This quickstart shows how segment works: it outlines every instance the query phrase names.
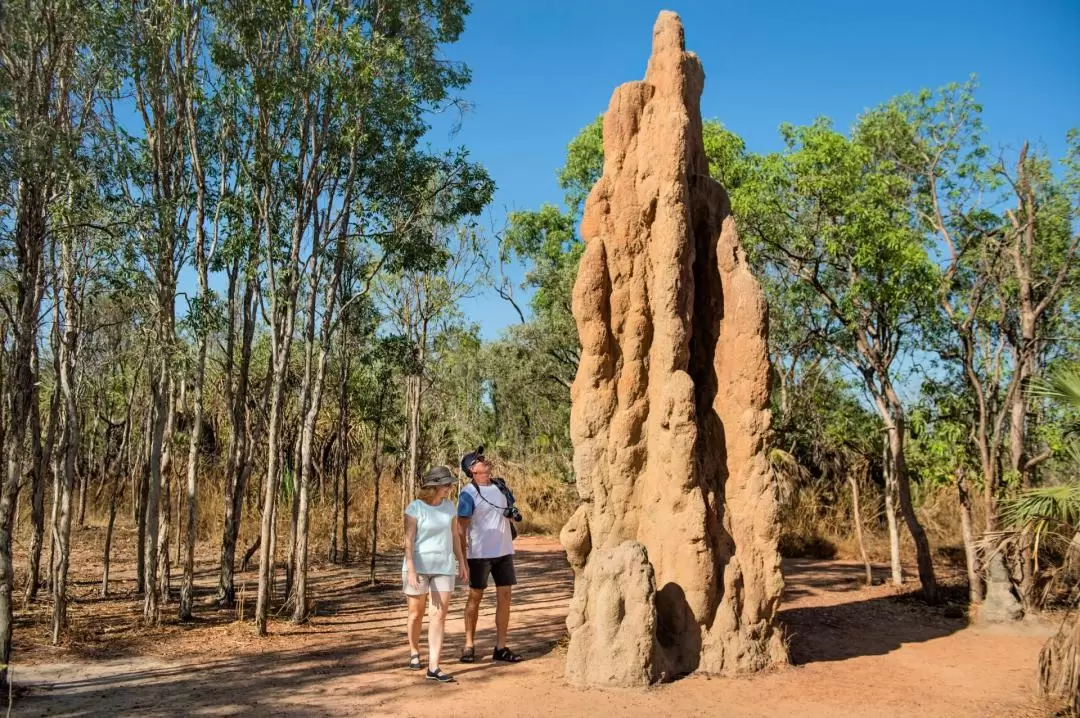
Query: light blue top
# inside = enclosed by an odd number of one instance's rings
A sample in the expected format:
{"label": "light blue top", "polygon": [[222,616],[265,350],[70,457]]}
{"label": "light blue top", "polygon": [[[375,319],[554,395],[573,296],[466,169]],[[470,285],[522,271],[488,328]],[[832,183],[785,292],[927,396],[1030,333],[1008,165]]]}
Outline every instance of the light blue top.
{"label": "light blue top", "polygon": [[[417,574],[442,575],[457,575],[457,564],[453,548],[452,523],[456,513],[453,503],[445,498],[438,506],[433,506],[417,498],[409,504],[405,511],[406,515],[416,519],[417,527],[413,550],[414,563]],[[407,562],[403,562],[402,572],[407,571]]]}

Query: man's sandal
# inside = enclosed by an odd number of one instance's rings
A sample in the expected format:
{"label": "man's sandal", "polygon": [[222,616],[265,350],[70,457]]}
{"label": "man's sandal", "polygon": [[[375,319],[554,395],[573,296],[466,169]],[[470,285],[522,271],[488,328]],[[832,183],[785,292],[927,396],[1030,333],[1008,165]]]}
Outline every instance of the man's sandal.
{"label": "man's sandal", "polygon": [[493,655],[493,660],[498,661],[512,663],[516,663],[521,661],[522,657],[509,649],[509,648],[504,647],[502,648],[495,648]]}
{"label": "man's sandal", "polygon": [[473,663],[476,661],[475,650],[474,646],[464,648],[462,653],[459,659],[459,662],[464,663]]}
{"label": "man's sandal", "polygon": [[419,670],[424,667],[421,662],[419,654],[411,654],[409,664],[408,662],[407,668],[414,671]]}

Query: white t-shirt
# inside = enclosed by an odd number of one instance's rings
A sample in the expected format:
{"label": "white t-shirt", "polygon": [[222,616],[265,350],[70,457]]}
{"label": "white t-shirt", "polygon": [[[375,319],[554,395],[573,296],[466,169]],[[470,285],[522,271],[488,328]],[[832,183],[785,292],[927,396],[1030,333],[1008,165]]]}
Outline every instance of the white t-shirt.
{"label": "white t-shirt", "polygon": [[507,506],[507,499],[494,483],[483,486],[471,481],[460,492],[458,502],[458,517],[470,519],[468,534],[467,559],[490,559],[513,554],[512,536],[509,521],[502,512]]}
{"label": "white t-shirt", "polygon": [[[414,564],[417,574],[452,575],[457,574],[457,563],[453,548],[452,524],[455,512],[452,502],[444,499],[439,505],[433,506],[417,498],[407,506],[405,514],[416,519],[417,529],[413,549]],[[407,562],[403,562],[402,571],[407,571]]]}

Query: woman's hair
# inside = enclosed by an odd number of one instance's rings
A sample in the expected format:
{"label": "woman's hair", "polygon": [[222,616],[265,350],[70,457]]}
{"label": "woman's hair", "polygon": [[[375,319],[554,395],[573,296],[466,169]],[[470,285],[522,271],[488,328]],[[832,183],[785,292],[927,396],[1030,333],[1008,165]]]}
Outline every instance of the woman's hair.
{"label": "woman's hair", "polygon": [[441,486],[427,486],[427,487],[418,488],[417,497],[424,501],[429,502],[435,498]]}

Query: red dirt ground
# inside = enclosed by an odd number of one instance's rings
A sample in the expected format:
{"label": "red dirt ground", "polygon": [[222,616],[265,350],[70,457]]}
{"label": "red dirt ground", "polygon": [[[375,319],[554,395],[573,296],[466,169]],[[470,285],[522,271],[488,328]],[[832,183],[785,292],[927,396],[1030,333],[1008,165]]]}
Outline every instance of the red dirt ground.
{"label": "red dirt ground", "polygon": [[[97,599],[100,566],[88,555],[73,566],[76,582],[70,631],[60,648],[47,645],[47,603],[18,616],[14,679],[19,686],[13,716],[170,716],[251,715],[480,716],[798,716],[829,718],[876,716],[1033,716],[1043,714],[1034,693],[1038,652],[1052,626],[1027,623],[1005,629],[971,628],[957,610],[923,605],[887,586],[861,587],[861,566],[845,562],[801,560],[784,562],[787,590],[781,616],[787,628],[794,665],[742,680],[694,676],[646,690],[583,690],[568,686],[562,677],[564,622],[573,577],[556,541],[525,536],[517,541],[519,586],[515,595],[511,645],[528,659],[519,665],[494,665],[487,657],[472,666],[455,662],[461,646],[463,591],[455,594],[442,666],[458,678],[455,684],[440,686],[402,668],[409,654],[404,639],[404,605],[397,580],[400,557],[380,560],[380,586],[374,590],[362,586],[367,566],[314,566],[311,583],[317,613],[306,626],[294,626],[282,618],[272,624],[270,638],[258,639],[249,620],[237,623],[235,612],[216,610],[207,604],[216,578],[209,559],[197,579],[200,591],[199,620],[187,626],[171,620],[158,630],[143,629],[130,571],[115,573],[117,598]],[[478,647],[490,655],[494,606],[489,596],[482,612]],[[246,619],[250,619],[257,577],[250,571],[239,578],[247,583]]]}

